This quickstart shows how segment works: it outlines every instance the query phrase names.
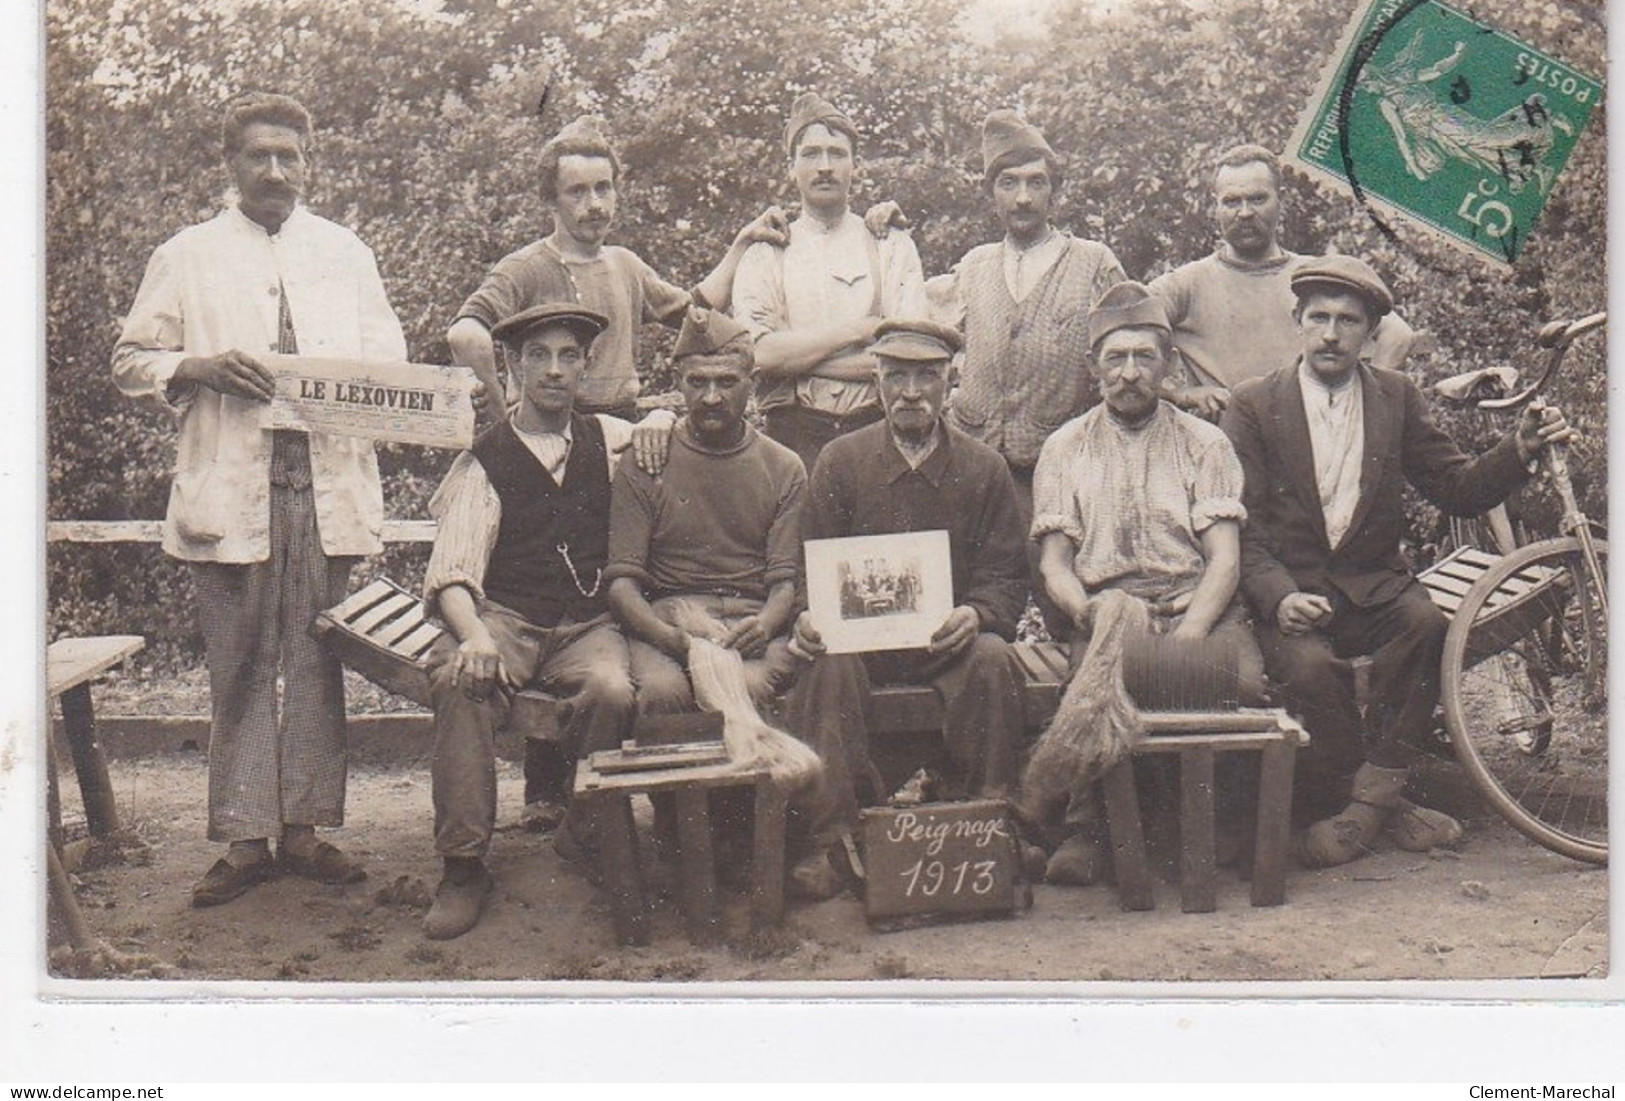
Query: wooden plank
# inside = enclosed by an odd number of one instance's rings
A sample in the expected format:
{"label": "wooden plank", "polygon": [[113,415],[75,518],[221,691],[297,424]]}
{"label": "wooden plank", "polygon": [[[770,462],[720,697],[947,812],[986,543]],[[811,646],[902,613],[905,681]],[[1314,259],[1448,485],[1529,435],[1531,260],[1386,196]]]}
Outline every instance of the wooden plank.
{"label": "wooden plank", "polygon": [[1164,735],[1146,738],[1136,745],[1134,752],[1144,754],[1182,753],[1191,747],[1213,746],[1223,751],[1238,751],[1259,750],[1286,741],[1295,741],[1295,735],[1291,732],[1275,730],[1256,732],[1225,732],[1213,734],[1191,733]]}
{"label": "wooden plank", "polygon": [[1419,579],[1424,586],[1430,589],[1442,591],[1460,596],[1465,595],[1477,578],[1467,579],[1455,578],[1443,572],[1434,572],[1422,575]]}
{"label": "wooden plank", "polygon": [[1070,670],[1069,647],[1065,644],[1057,642],[1033,644],[1033,650],[1044,662],[1051,672],[1054,683],[1063,685],[1068,679]]}
{"label": "wooden plank", "polygon": [[337,605],[323,613],[335,623],[348,626],[354,617],[400,590],[390,581],[381,578],[375,580],[348,596]]}
{"label": "wooden plank", "polygon": [[[163,520],[124,520],[108,521],[86,520],[51,520],[46,523],[46,538],[48,543],[104,544],[113,543],[160,543],[162,539]],[[434,520],[386,520],[382,524],[381,537],[385,543],[433,543],[437,526]]]}
{"label": "wooden plank", "polygon": [[403,592],[396,592],[387,597],[376,605],[354,618],[350,625],[353,630],[364,636],[371,637],[374,627],[399,614],[416,602],[415,598]]}
{"label": "wooden plank", "polygon": [[48,694],[53,697],[95,678],[144,648],[144,637],[136,635],[61,638],[49,645],[47,652]]}
{"label": "wooden plank", "polygon": [[1240,709],[1233,711],[1193,711],[1141,712],[1148,734],[1156,734],[1192,731],[1207,733],[1234,732],[1254,732],[1281,729],[1284,713],[1274,709]]}
{"label": "wooden plank", "polygon": [[391,647],[427,620],[426,608],[422,601],[418,600],[401,616],[373,632],[373,638],[381,645]]}
{"label": "wooden plank", "polygon": [[391,650],[415,662],[421,660],[431,647],[445,632],[441,627],[430,621],[425,621],[408,635],[391,646]]}
{"label": "wooden plank", "polygon": [[1180,874],[1181,907],[1185,913],[1207,913],[1216,910],[1216,869],[1215,808],[1215,751],[1212,745],[1188,747],[1180,756],[1180,781],[1181,797],[1180,830],[1181,837]]}

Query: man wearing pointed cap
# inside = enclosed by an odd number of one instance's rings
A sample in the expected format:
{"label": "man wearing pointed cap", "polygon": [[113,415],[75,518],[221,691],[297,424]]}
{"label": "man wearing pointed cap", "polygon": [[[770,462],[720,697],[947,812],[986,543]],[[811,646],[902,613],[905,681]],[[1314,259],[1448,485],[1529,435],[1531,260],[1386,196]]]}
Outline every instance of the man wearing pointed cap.
{"label": "man wearing pointed cap", "polygon": [[491,395],[503,395],[491,333],[496,324],[528,307],[547,302],[574,302],[607,316],[608,326],[595,342],[589,373],[581,381],[578,402],[580,410],[635,420],[641,325],[654,321],[677,327],[692,301],[722,309],[729,305],[735,271],[748,246],[757,241],[782,242],[784,215],[773,207],[741,229],[717,267],[691,291],[666,282],[632,251],[606,243],[617,213],[620,162],[596,119],[585,115],[566,126],[542,147],[538,174],[541,197],[553,214],[554,232],[501,259],[463,305],[447,334],[454,362],[474,370]]}
{"label": "man wearing pointed cap", "polygon": [[809,468],[824,444],[845,432],[879,420],[882,415],[873,380],[873,361],[867,349],[884,317],[924,315],[926,306],[920,261],[911,237],[894,231],[877,241],[849,206],[860,135],[849,118],[822,96],[810,91],[795,100],[783,135],[790,176],[800,195],[803,211],[790,228],[788,244],[756,243],[745,253],[735,282],[733,315],[748,328],[756,343],[757,399],[768,435],[794,450]]}
{"label": "man wearing pointed cap", "polygon": [[[1164,379],[1176,368],[1170,326],[1160,303],[1139,283],[1125,281],[1111,288],[1088,315],[1093,373],[1101,403],[1054,432],[1044,443],[1035,471],[1031,537],[1040,545],[1042,578],[1049,596],[1065,618],[1076,656],[1090,639],[1095,598],[1109,589],[1125,592],[1148,604],[1152,638],[1127,637],[1125,655],[1147,654],[1147,662],[1127,664],[1126,685],[1140,707],[1189,709],[1258,704],[1262,696],[1262,662],[1237,595],[1243,522],[1242,471],[1232,446],[1221,430],[1162,401]],[[1099,774],[1078,778],[1061,825],[1030,809],[1057,845],[1046,870],[1046,882],[1087,886],[1099,877],[1104,861],[1092,784]],[[1158,697],[1157,674],[1167,672],[1177,661],[1182,670],[1214,670],[1209,698],[1189,698],[1198,685],[1172,685],[1188,694],[1175,702]]]}
{"label": "man wearing pointed cap", "polygon": [[[605,583],[610,521],[607,501],[618,458],[630,444],[631,425],[607,415],[582,414],[573,404],[596,339],[608,325],[604,315],[567,302],[532,306],[496,325],[494,332],[515,368],[518,402],[509,416],[480,435],[471,450],[459,455],[429,505],[439,527],[424,582],[425,600],[451,630],[430,654],[436,741],[432,764],[435,846],[444,863],[443,877],[423,926],[431,940],[458,937],[476,925],[493,881],[483,862],[493,831],[496,795],[494,736],[507,717],[514,692],[537,685],[567,703],[561,736],[563,758],[572,765],[578,754],[617,747],[630,728],[635,703],[626,643],[609,615]],[[578,846],[591,845],[575,815],[566,815],[562,829]]]}
{"label": "man wearing pointed cap", "polygon": [[744,417],[752,389],[752,342],[745,328],[720,312],[690,307],[674,349],[673,368],[687,411],[673,432],[667,463],[658,478],[629,463],[620,466],[612,489],[609,563],[603,573],[612,609],[630,639],[631,666],[642,713],[668,713],[693,709],[693,695],[685,667],[693,619],[677,613],[682,606],[721,627],[718,641],[741,652],[749,693],[761,705],[787,685],[795,667],[784,638],[790,623],[801,554],[801,515],[806,486],[805,470],[793,452],[758,432]]}
{"label": "man wearing pointed cap", "polygon": [[[1338,865],[1364,854],[1382,837],[1411,852],[1456,843],[1463,831],[1453,819],[1403,798],[1410,744],[1423,744],[1432,725],[1446,623],[1398,552],[1405,525],[1401,494],[1407,484],[1448,514],[1471,516],[1492,508],[1528,477],[1530,462],[1548,445],[1572,434],[1557,408],[1528,406],[1516,428],[1482,456],[1471,458],[1434,424],[1419,388],[1404,375],[1362,362],[1361,352],[1394,302],[1387,285],[1367,263],[1349,256],[1326,256],[1298,266],[1291,276],[1300,353],[1296,362],[1236,388],[1221,425],[1234,443],[1244,472],[1248,524],[1243,536],[1241,585],[1254,613],[1267,670],[1313,736],[1300,768],[1299,794],[1345,809],[1310,826],[1301,853],[1312,866]],[[1365,730],[1355,705],[1349,658],[1371,656],[1372,727]]]}
{"label": "man wearing pointed cap", "polygon": [[231,207],[165,241],[152,255],[112,356],[112,375],[121,392],[170,411],[178,424],[176,467],[162,538],[164,553],[189,564],[207,656],[213,714],[209,746],[208,837],[229,847],[193,890],[192,904],[203,907],[227,902],[281,872],[335,884],[364,879],[363,866],[314,832],[343,822],[346,784],[346,718],[341,664],[307,631],[316,614],[343,599],[352,567],[360,558],[380,552],[383,499],[373,443],[357,437],[270,429],[266,412],[276,381],[261,357],[272,352],[402,363],[407,347],[371,250],[348,229],[312,213],[302,202],[311,169],[312,120],[302,104],[283,94],[250,93],[233,99],[223,115],[223,159],[237,194]]}
{"label": "man wearing pointed cap", "polygon": [[1023,679],[1009,644],[1026,601],[1028,583],[1022,524],[1009,469],[995,451],[943,421],[950,363],[961,344],[957,331],[928,320],[894,319],[882,323],[870,351],[885,419],[828,443],[817,461],[810,483],[805,534],[814,539],[945,530],[949,538],[954,608],[923,649],[860,654],[829,654],[807,611],[795,620],[794,649],[809,660],[786,704],[785,727],[816,749],[825,765],[824,778],[804,808],[808,846],[792,871],[791,884],[802,896],[827,898],[842,887],[828,853],[856,824],[859,806],[879,803],[890,793],[871,761],[865,705],[872,684],[929,684],[945,704],[944,738],[954,773],[947,777],[952,793],[998,797],[1012,793],[1023,730]]}
{"label": "man wearing pointed cap", "polygon": [[[982,156],[984,189],[1004,231],[1003,239],[971,249],[949,274],[932,280],[929,288],[936,317],[962,331],[966,348],[949,416],[952,425],[992,447],[1004,457],[1014,476],[1025,521],[1030,519],[1034,466],[1046,437],[1097,400],[1089,378],[1087,317],[1090,307],[1108,288],[1127,277],[1108,246],[1058,229],[1052,220],[1064,180],[1064,164],[1039,130],[1011,109],[998,109],[988,115],[983,124]],[[1030,559],[1031,581],[1047,620],[1056,618],[1041,589],[1035,555]]]}
{"label": "man wearing pointed cap", "polygon": [[[1228,149],[1219,159],[1212,180],[1215,220],[1222,240],[1215,252],[1159,276],[1149,286],[1166,307],[1183,367],[1176,403],[1211,419],[1222,409],[1231,388],[1248,379],[1275,371],[1297,358],[1299,345],[1290,280],[1295,271],[1316,258],[1286,250],[1280,245],[1281,171],[1276,155],[1262,146],[1247,144]],[[1382,318],[1364,355],[1376,366],[1397,369],[1409,353],[1415,333],[1396,313]]]}

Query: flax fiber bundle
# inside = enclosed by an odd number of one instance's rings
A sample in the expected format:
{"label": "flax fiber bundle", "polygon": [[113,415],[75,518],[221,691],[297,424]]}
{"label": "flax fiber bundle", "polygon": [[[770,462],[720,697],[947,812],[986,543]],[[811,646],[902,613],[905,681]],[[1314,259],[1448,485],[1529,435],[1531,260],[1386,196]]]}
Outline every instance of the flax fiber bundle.
{"label": "flax fiber bundle", "polygon": [[1124,659],[1128,637],[1148,631],[1149,613],[1146,603],[1125,593],[1108,589],[1093,600],[1093,627],[1086,652],[1070,678],[1055,715],[1036,745],[1023,776],[1021,801],[1025,810],[1041,821],[1054,810],[1064,806],[1070,794],[1103,776],[1111,766],[1131,753],[1146,729],[1138,709],[1124,685]]}
{"label": "flax fiber bundle", "polygon": [[811,747],[763,721],[750,696],[744,674],[743,658],[738,651],[719,644],[727,633],[726,627],[692,603],[674,599],[662,610],[667,619],[690,634],[688,654],[689,673],[696,700],[704,710],[723,714],[723,737],[732,765],[740,769],[766,767],[783,792],[795,792],[814,783],[823,765]]}

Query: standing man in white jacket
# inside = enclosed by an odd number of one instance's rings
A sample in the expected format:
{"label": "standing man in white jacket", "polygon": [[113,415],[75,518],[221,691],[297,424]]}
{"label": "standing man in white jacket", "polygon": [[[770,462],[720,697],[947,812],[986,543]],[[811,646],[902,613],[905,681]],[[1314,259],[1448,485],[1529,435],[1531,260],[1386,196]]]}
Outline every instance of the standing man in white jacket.
{"label": "standing man in white jacket", "polygon": [[212,703],[208,836],[230,846],[192,891],[193,906],[227,903],[280,870],[329,883],[351,883],[366,876],[360,864],[315,834],[315,828],[341,826],[346,782],[345,713],[340,666],[307,633],[314,614],[343,598],[354,561],[381,550],[382,497],[375,451],[367,439],[270,429],[267,416],[274,378],[257,356],[267,352],[388,361],[406,360],[405,341],[370,251],[350,230],[310,213],[301,203],[309,169],[311,121],[303,106],[287,96],[253,93],[230,103],[223,124],[224,155],[236,192],[235,205],[171,238],[154,251],[112,359],[113,378],[124,393],[168,406],[179,418],[176,471],[162,538],[166,553],[191,564],[208,661]]}

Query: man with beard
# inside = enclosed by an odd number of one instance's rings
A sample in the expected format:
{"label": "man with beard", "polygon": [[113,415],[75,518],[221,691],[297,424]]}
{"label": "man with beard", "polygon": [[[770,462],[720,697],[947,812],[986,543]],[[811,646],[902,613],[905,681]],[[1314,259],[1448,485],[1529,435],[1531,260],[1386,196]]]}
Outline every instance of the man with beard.
{"label": "man with beard", "polygon": [[[1179,700],[1175,707],[1219,707],[1262,702],[1262,661],[1237,595],[1242,521],[1242,472],[1232,446],[1221,430],[1162,401],[1164,381],[1176,364],[1169,323],[1159,301],[1137,282],[1123,282],[1106,293],[1089,316],[1091,364],[1102,402],[1052,435],[1044,445],[1035,474],[1032,537],[1041,545],[1041,573],[1049,595],[1066,620],[1075,658],[1091,642],[1095,599],[1109,589],[1126,593],[1148,605],[1150,629],[1124,638],[1127,661],[1124,682],[1141,708],[1171,706],[1157,697],[1157,670],[1139,667],[1159,663],[1221,672],[1208,680],[1214,698]],[[1087,885],[1099,879],[1104,863],[1093,784],[1110,764],[1108,760],[1098,775],[1075,778],[1062,828],[1028,808],[1059,841],[1045,872],[1046,883]],[[1152,652],[1168,660],[1151,662]]]}
{"label": "man with beard", "polygon": [[[1300,346],[1290,282],[1293,273],[1318,258],[1286,251],[1277,241],[1281,214],[1281,170],[1276,155],[1259,145],[1241,145],[1221,155],[1213,179],[1215,217],[1222,240],[1215,253],[1168,272],[1149,283],[1151,291],[1163,301],[1186,372],[1185,386],[1173,399],[1182,407],[1214,420],[1227,402],[1230,390],[1244,380],[1271,373],[1297,358]],[[1363,356],[1377,367],[1397,369],[1410,350],[1415,333],[1396,313],[1384,316]]]}
{"label": "man with beard", "polygon": [[809,489],[805,534],[809,539],[944,530],[949,536],[954,608],[923,649],[863,654],[830,654],[806,611],[796,619],[792,647],[809,660],[787,702],[784,725],[818,752],[826,771],[805,808],[810,848],[793,866],[790,885],[805,898],[830,898],[842,884],[828,853],[857,822],[858,808],[886,798],[870,756],[866,704],[872,683],[931,684],[945,704],[944,738],[953,768],[949,792],[1001,797],[1012,793],[1023,728],[1023,677],[1010,646],[1028,592],[1023,533],[1011,475],[998,453],[942,421],[951,359],[961,344],[956,331],[927,320],[894,319],[882,323],[870,351],[885,420],[830,442],[816,464]]}
{"label": "man with beard", "polygon": [[924,315],[926,306],[920,260],[908,235],[894,231],[877,241],[849,205],[859,134],[849,118],[817,93],[807,92],[794,102],[783,138],[791,177],[801,197],[802,215],[791,225],[788,245],[754,244],[741,262],[734,289],[734,317],[748,328],[756,342],[757,397],[767,434],[795,451],[809,469],[824,445],[841,434],[882,418],[873,380],[873,360],[867,350],[883,317]]}
{"label": "man with beard", "polygon": [[230,103],[223,124],[225,160],[238,195],[235,206],[172,237],[153,253],[111,361],[114,379],[124,393],[161,404],[179,417],[176,468],[163,535],[165,553],[190,564],[209,669],[213,716],[209,747],[209,838],[230,846],[192,891],[194,907],[227,903],[280,870],[327,883],[351,883],[366,876],[357,861],[315,836],[315,828],[342,825],[346,781],[345,712],[341,666],[307,631],[316,614],[343,598],[353,563],[379,551],[383,506],[376,455],[369,439],[266,428],[274,377],[255,355],[268,352],[402,362],[407,348],[370,251],[351,231],[311,213],[301,202],[310,166],[311,119],[303,106],[288,96],[252,93]]}

